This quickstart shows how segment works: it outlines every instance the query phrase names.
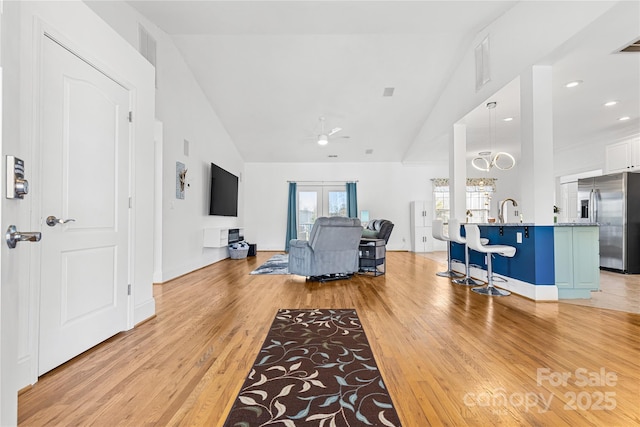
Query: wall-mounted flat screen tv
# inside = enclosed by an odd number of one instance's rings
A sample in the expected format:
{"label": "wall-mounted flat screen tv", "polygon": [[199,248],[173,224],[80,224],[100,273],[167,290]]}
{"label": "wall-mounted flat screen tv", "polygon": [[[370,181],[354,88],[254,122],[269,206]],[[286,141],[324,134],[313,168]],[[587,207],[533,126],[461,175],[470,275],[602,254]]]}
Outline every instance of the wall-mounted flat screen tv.
{"label": "wall-mounted flat screen tv", "polygon": [[210,197],[209,215],[226,216],[230,216],[237,217],[238,201],[238,177],[211,162],[211,174]]}

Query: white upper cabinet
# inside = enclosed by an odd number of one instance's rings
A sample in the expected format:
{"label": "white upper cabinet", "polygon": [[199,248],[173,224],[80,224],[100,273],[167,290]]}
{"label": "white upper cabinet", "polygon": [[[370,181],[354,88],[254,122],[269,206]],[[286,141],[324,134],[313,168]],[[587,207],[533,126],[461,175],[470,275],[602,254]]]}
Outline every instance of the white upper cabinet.
{"label": "white upper cabinet", "polygon": [[606,146],[606,160],[605,167],[606,173],[611,173],[627,171],[635,171],[640,170],[640,138],[635,138],[633,139],[612,144]]}

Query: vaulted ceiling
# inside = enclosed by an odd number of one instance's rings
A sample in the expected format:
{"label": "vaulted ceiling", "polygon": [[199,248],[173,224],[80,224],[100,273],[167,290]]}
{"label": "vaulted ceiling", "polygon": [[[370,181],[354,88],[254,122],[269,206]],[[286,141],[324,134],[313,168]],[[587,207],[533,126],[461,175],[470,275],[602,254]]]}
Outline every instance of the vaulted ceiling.
{"label": "vaulted ceiling", "polygon": [[[406,161],[407,153],[453,72],[476,35],[517,3],[513,1],[147,1],[127,2],[171,36],[244,159],[249,162]],[[606,28],[600,26],[581,34],[580,40],[568,44],[566,51],[547,59],[554,67],[554,79],[560,81],[580,79],[586,82],[572,94],[559,84],[554,91],[554,130],[560,143],[569,146],[601,132],[605,135],[616,125],[616,114],[631,116],[625,126],[639,126],[640,108],[640,54],[613,54],[623,43]],[[498,100],[497,118],[515,117],[496,134],[505,148],[517,153],[519,141],[519,92],[516,80],[491,100]],[[483,102],[463,120],[469,128],[468,151],[472,155],[486,146],[489,117]],[[325,131],[338,127],[340,131],[329,137],[329,144],[321,148],[316,142],[320,129],[320,117],[325,117]],[[624,108],[602,111],[602,104],[609,99],[619,100]],[[385,96],[387,88],[393,88],[393,96]]]}

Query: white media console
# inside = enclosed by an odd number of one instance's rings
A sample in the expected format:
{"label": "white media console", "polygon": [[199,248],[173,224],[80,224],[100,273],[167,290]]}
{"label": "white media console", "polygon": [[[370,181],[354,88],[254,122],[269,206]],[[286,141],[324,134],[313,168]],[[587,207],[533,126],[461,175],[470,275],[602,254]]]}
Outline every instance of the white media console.
{"label": "white media console", "polygon": [[205,228],[204,231],[203,246],[206,247],[219,248],[228,246],[229,242],[229,230],[239,230],[240,240],[243,240],[244,233],[244,229],[241,227],[221,227],[219,228]]}

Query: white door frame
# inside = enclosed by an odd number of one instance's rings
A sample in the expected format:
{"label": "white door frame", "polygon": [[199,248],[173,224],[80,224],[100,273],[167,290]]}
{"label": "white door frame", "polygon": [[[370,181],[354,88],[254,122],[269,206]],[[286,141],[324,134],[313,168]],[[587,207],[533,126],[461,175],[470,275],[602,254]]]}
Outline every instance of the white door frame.
{"label": "white door frame", "polygon": [[[18,322],[18,297],[20,285],[19,264],[21,259],[25,258],[25,246],[8,249],[7,245],[3,240],[1,244],[0,281],[0,323],[2,327],[0,333],[0,426],[17,425],[17,400],[19,385],[17,362],[19,332],[15,326]],[[23,153],[19,151],[20,145],[17,137],[18,133],[18,127],[15,123],[3,129],[3,106],[5,102],[9,105],[15,106],[17,96],[15,91],[5,98],[7,92],[3,91],[4,83],[3,66],[12,66],[10,58],[5,65],[1,55],[0,60],[0,159],[2,163],[0,170],[4,177],[6,166],[5,155],[17,155],[24,159]],[[4,232],[10,224],[18,226],[20,231],[24,231],[29,226],[21,215],[21,206],[26,206],[30,201],[16,199],[10,200],[5,198],[4,178],[0,190],[0,229]],[[4,2],[0,0],[0,53],[3,49],[2,38],[2,32],[9,19],[4,10]],[[5,141],[4,135],[9,136]]]}
{"label": "white door frame", "polygon": [[154,126],[154,144],[155,150],[154,154],[155,174],[155,178],[154,227],[154,268],[153,279],[154,283],[160,283],[164,282],[163,275],[162,265],[163,253],[163,213],[162,209],[163,203],[163,123],[156,119]]}
{"label": "white door frame", "polygon": [[[17,355],[18,331],[14,328],[1,327],[0,336],[0,425],[17,425],[17,395],[18,391],[17,380]],[[5,242],[1,242],[2,260],[0,264],[0,324],[16,324],[18,319],[17,310],[17,267],[14,265],[18,254],[10,254]],[[0,226],[4,228],[16,220],[13,207],[8,206],[11,201],[6,201],[4,195],[5,189],[1,187],[2,207],[0,211]],[[2,173],[5,173],[5,147],[3,143],[2,103],[0,102],[0,151],[3,164]],[[3,99],[3,79],[2,64],[0,64],[0,101]]]}

